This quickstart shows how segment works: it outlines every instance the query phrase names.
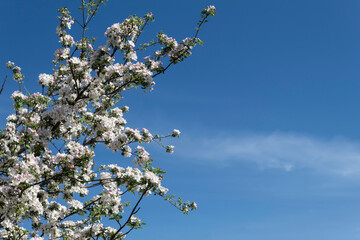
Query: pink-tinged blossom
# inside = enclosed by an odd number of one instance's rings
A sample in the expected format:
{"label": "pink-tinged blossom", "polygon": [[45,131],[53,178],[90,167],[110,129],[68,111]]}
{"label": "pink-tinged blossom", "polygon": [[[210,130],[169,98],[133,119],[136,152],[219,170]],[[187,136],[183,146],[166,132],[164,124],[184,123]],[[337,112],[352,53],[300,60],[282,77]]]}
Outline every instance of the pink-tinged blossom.
{"label": "pink-tinged blossom", "polygon": [[52,84],[54,82],[54,78],[53,75],[47,74],[41,74],[39,75],[39,79],[38,83],[44,86],[48,86]]}
{"label": "pink-tinged blossom", "polygon": [[175,129],[174,129],[172,133],[173,138],[174,137],[178,137],[179,136],[181,132],[179,130]]}
{"label": "pink-tinged blossom", "polygon": [[6,63],[6,67],[10,69],[11,69],[15,66],[14,62],[9,61]]}
{"label": "pink-tinged blossom", "polygon": [[57,49],[54,54],[55,59],[59,61],[62,61],[68,59],[70,56],[70,48],[60,48],[62,49]]}
{"label": "pink-tinged blossom", "polygon": [[171,154],[175,153],[174,152],[174,146],[173,145],[169,145],[167,146],[166,147],[166,152],[170,153]]}
{"label": "pink-tinged blossom", "polygon": [[60,37],[59,43],[60,41],[64,46],[68,47],[72,47],[75,43],[73,37],[70,35],[67,35]]}
{"label": "pink-tinged blossom", "polygon": [[160,182],[160,178],[152,172],[148,171],[146,171],[144,175],[144,178],[148,180],[152,183],[155,184],[159,184]]}

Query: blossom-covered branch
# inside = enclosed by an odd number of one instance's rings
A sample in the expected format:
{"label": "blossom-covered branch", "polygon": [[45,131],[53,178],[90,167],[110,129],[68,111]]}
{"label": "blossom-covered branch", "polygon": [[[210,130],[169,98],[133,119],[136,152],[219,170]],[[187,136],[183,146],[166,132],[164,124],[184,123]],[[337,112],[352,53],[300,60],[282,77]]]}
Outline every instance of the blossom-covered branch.
{"label": "blossom-covered branch", "polygon": [[[146,25],[155,20],[151,12],[143,17],[132,16],[120,23],[115,23],[105,31],[107,42],[95,49],[95,40],[86,37],[87,26],[105,0],[81,0],[81,20],[74,19],[66,8],[59,9],[59,25],[56,30],[61,46],[54,54],[54,73],[40,73],[38,82],[44,91],[31,94],[26,90],[22,70],[11,61],[6,64],[13,74],[13,78],[19,85],[19,91],[15,91],[11,97],[14,103],[14,113],[8,116],[5,129],[0,131],[0,238],[5,239],[123,239],[134,229],[140,228],[143,224],[137,216],[140,202],[149,195],[159,195],[186,214],[197,207],[196,203],[183,201],[167,194],[168,189],[161,185],[165,172],[153,166],[154,160],[143,145],[155,142],[165,149],[167,153],[173,153],[174,147],[170,145],[163,145],[162,140],[169,137],[179,137],[180,131],[176,129],[167,135],[152,134],[148,129],[131,128],[124,117],[130,107],[121,105],[123,91],[139,88],[152,91],[155,85],[154,78],[165,71],[171,66],[184,60],[191,55],[191,49],[202,41],[197,38],[201,26],[216,13],[212,5],[202,11],[196,34],[191,38],[186,38],[180,42],[160,32],[155,39],[136,47],[137,42]],[[132,167],[123,162],[123,167],[108,159],[107,164],[96,169],[94,160],[96,147],[99,143],[127,158],[132,157]],[[136,50],[146,51],[149,46],[158,46],[158,50],[139,61]],[[68,32],[74,23],[78,23],[83,36],[77,41]],[[133,207],[122,199],[125,193],[131,193],[140,196]],[[118,228],[103,224],[105,219],[118,224]]]}

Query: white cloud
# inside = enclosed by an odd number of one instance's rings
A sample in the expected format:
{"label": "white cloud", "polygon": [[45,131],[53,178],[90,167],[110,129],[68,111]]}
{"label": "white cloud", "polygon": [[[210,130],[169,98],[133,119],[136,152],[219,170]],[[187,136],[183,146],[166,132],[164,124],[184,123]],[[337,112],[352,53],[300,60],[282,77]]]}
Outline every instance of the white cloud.
{"label": "white cloud", "polygon": [[[177,154],[188,153],[188,157],[206,160],[222,164],[238,161],[249,161],[257,163],[261,168],[280,168],[289,171],[304,168],[312,169],[316,171],[336,174],[348,176],[360,173],[360,142],[348,140],[340,137],[336,137],[331,139],[323,139],[295,134],[281,133],[275,133],[266,135],[241,135],[233,137],[222,137],[192,140],[188,139],[183,139],[182,143],[186,145],[179,146]],[[191,146],[185,143],[191,141]]]}

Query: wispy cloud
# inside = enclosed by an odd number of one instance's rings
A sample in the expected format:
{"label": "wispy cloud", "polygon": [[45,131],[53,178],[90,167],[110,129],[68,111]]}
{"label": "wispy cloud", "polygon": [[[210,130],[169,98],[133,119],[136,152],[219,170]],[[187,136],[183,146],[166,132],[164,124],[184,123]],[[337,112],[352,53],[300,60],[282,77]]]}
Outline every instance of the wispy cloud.
{"label": "wispy cloud", "polygon": [[224,136],[215,138],[197,139],[190,140],[185,138],[183,142],[191,142],[191,146],[184,145],[180,146],[178,153],[188,153],[189,157],[206,160],[219,163],[231,163],[237,161],[249,161],[257,163],[261,168],[280,168],[289,171],[296,169],[306,168],[321,172],[331,173],[348,176],[360,173],[360,142],[337,137],[330,139],[323,139],[295,134],[283,133],[274,133],[272,134],[251,134],[228,137]]}

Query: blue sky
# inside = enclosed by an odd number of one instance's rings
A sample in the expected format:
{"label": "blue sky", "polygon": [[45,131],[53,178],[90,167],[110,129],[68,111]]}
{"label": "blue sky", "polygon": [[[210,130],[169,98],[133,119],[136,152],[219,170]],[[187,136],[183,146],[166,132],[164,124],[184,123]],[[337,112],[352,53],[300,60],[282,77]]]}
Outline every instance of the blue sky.
{"label": "blue sky", "polygon": [[[360,239],[360,103],[360,2],[353,0],[251,0],[218,0],[148,1],[142,0],[132,1],[110,0],[90,25],[89,35],[98,37],[100,45],[104,43],[103,35],[107,27],[133,14],[141,15],[152,11],[156,19],[141,40],[149,39],[160,30],[180,40],[193,34],[201,9],[210,4],[217,6],[218,14],[203,28],[200,37],[206,44],[194,50],[191,57],[156,80],[157,85],[153,92],[144,94],[140,91],[130,91],[122,101],[131,107],[127,119],[130,126],[149,129],[153,132],[166,133],[175,128],[182,130],[182,138],[171,143],[175,145],[175,152],[171,157],[155,146],[149,146],[157,164],[169,172],[163,183],[179,196],[199,202],[199,210],[186,217],[170,205],[158,198],[149,198],[143,203],[140,218],[148,224],[144,229],[129,235],[129,239],[203,240],[234,239],[254,240],[273,239],[281,240]],[[12,0],[0,2],[0,65],[0,79],[6,76],[5,62],[10,60],[22,67],[28,89],[38,92],[37,77],[40,73],[51,73],[51,62],[55,49],[59,47],[55,31],[57,25],[56,8],[67,5],[74,14],[79,1]],[[10,94],[17,89],[15,82],[8,81],[4,92],[0,97],[0,125],[4,126],[6,116],[11,112]],[[130,161],[100,150],[97,154],[99,161],[117,161],[125,166]],[[74,35],[79,36],[74,25]]]}

